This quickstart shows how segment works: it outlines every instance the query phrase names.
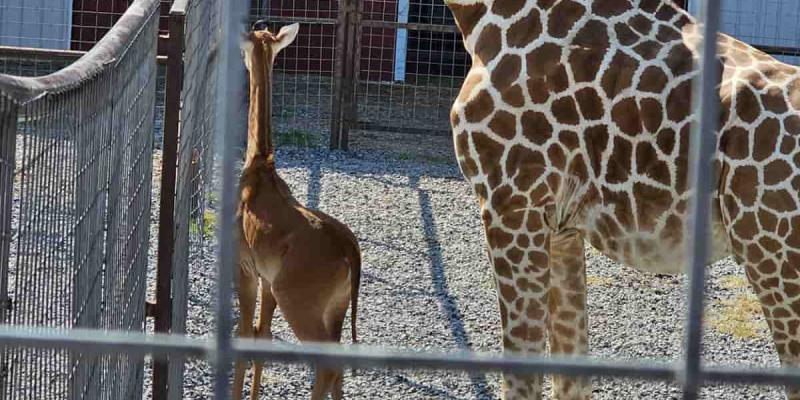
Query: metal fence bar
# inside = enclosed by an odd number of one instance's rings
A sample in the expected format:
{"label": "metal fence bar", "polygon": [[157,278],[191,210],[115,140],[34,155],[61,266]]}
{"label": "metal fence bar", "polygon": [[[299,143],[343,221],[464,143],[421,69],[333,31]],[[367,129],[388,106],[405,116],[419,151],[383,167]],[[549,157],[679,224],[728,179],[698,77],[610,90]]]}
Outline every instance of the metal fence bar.
{"label": "metal fence bar", "polygon": [[709,256],[709,245],[711,205],[711,196],[714,172],[712,162],[716,149],[716,132],[719,126],[719,98],[717,88],[720,78],[719,74],[716,37],[718,32],[720,7],[719,0],[703,0],[699,23],[702,30],[701,44],[699,48],[699,72],[693,80],[693,104],[696,110],[695,121],[692,126],[689,160],[689,183],[695,194],[691,199],[688,225],[687,248],[687,266],[689,278],[689,307],[686,324],[685,363],[682,378],[684,400],[697,400],[701,383],[700,374],[702,359],[702,348],[705,271]]}
{"label": "metal fence bar", "polygon": [[233,325],[231,301],[234,270],[238,265],[238,243],[234,240],[235,218],[238,202],[237,179],[235,175],[235,164],[238,158],[236,149],[240,137],[239,133],[242,126],[239,122],[246,120],[242,114],[243,107],[233,99],[243,99],[244,77],[244,69],[239,54],[238,47],[248,20],[247,9],[244,2],[221,3],[221,13],[220,67],[218,71],[217,109],[219,113],[216,118],[215,133],[222,154],[221,177],[221,209],[217,233],[219,240],[217,269],[216,340],[212,358],[215,371],[214,393],[217,400],[227,399],[230,394],[228,377],[232,367],[231,332]]}
{"label": "metal fence bar", "polygon": [[[261,339],[233,339],[231,343],[230,358],[263,359],[273,362],[319,364],[345,367],[444,370],[457,370],[471,372],[502,372],[552,374],[575,376],[594,376],[627,377],[648,380],[672,381],[681,379],[683,363],[640,363],[607,360],[582,356],[569,358],[469,352],[419,352],[387,349],[383,347],[361,345],[343,346],[335,344],[309,344],[297,345]],[[0,326],[0,347],[35,347],[49,349],[67,349],[88,354],[126,354],[143,357],[148,355],[157,358],[172,357],[195,358],[215,358],[217,339],[206,339],[175,335],[148,335],[135,333],[99,331],[87,329],[75,329],[67,331],[8,326]],[[697,381],[736,384],[779,385],[798,385],[800,381],[800,368],[738,368],[711,366],[700,370]]]}
{"label": "metal fence bar", "polygon": [[[28,58],[54,60],[75,61],[86,55],[87,51],[63,50],[43,49],[19,47],[0,46],[0,57],[18,57],[24,59]],[[156,58],[158,64],[162,65],[166,64],[167,56],[158,55]]]}

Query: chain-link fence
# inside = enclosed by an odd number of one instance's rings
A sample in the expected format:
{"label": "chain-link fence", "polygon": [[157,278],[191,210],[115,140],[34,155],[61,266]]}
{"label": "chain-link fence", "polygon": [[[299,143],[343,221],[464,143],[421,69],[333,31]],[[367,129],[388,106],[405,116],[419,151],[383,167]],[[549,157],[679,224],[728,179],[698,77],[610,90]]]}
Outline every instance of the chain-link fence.
{"label": "chain-link fence", "polygon": [[[21,326],[143,331],[149,228],[156,70],[155,58],[158,2],[150,0],[132,4],[133,12],[120,19],[115,29],[84,58],[48,76],[29,78],[0,74],[0,98],[2,103],[3,183],[4,205],[0,219],[3,223],[2,291],[0,301],[5,305],[2,323]],[[69,398],[106,399],[132,399],[142,396],[143,360],[119,355],[99,357],[61,350],[18,349],[3,349],[0,394],[3,398],[58,399]]]}

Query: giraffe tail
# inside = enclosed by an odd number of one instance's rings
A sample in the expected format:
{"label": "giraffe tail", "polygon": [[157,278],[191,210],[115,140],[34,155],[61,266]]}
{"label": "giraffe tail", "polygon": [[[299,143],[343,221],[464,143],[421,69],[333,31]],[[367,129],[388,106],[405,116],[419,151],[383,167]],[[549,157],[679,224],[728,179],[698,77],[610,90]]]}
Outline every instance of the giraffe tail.
{"label": "giraffe tail", "polygon": [[580,214],[583,206],[585,202],[586,184],[582,183],[580,179],[572,175],[566,175],[562,180],[560,185],[555,195],[554,204],[554,209],[548,213],[547,221],[550,228],[557,232],[571,227]]}
{"label": "giraffe tail", "polygon": [[[361,274],[361,269],[362,259],[357,243],[356,245],[356,251],[350,264],[351,290],[351,315],[350,324],[352,341],[353,345],[358,343],[357,334],[357,317],[358,299]],[[351,375],[357,376],[357,370],[354,368],[351,369]]]}
{"label": "giraffe tail", "polygon": [[357,313],[359,289],[361,274],[361,258],[360,251],[356,251],[355,257],[350,266],[351,268],[350,274],[351,278],[351,319],[350,324],[352,341],[355,345],[358,342],[357,337]]}

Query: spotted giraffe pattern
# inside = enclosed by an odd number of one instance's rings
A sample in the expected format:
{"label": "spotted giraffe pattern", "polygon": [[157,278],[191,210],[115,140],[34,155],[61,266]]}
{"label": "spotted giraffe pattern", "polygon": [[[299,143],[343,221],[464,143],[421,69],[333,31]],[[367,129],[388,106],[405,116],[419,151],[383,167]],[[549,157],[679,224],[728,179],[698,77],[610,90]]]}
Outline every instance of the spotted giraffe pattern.
{"label": "spotted giraffe pattern", "polygon": [[[551,352],[567,355],[587,353],[586,287],[583,248],[584,239],[609,257],[637,269],[659,273],[681,273],[685,251],[684,229],[690,192],[687,188],[688,148],[694,116],[690,104],[699,34],[695,20],[668,0],[448,0],[448,4],[463,35],[465,46],[472,57],[472,66],[451,111],[455,150],[462,173],[472,184],[479,200],[491,260],[495,271],[505,350],[542,354],[549,343]],[[721,107],[713,188],[711,262],[732,254],[742,264],[761,303],[782,363],[800,366],[800,145],[800,69],[782,63],[736,39],[720,34],[718,65],[722,73],[719,96]],[[540,399],[542,377],[506,375],[504,398]],[[588,399],[591,393],[589,381],[554,377],[553,398]],[[800,392],[787,391],[788,399],[799,400]]]}

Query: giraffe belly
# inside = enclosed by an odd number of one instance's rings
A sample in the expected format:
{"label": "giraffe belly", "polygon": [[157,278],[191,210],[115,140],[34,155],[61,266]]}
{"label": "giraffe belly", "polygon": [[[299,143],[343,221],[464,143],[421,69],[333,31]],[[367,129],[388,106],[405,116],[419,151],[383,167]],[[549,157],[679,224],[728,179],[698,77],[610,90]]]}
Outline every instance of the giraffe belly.
{"label": "giraffe belly", "polygon": [[[663,230],[645,231],[632,229],[625,232],[610,233],[605,218],[600,218],[593,221],[589,220],[583,229],[588,242],[602,254],[619,263],[639,271],[659,274],[674,275],[685,273],[687,265],[687,244],[681,234],[665,234]],[[712,221],[709,256],[705,264],[710,264],[730,255],[728,235],[722,223],[717,220]]]}

